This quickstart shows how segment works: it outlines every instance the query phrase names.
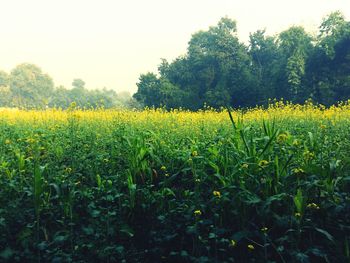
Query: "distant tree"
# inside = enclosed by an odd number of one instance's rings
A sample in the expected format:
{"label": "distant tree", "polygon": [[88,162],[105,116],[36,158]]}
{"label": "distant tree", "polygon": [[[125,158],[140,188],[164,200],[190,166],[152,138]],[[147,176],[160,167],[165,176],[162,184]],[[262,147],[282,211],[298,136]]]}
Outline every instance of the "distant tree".
{"label": "distant tree", "polygon": [[329,105],[339,100],[348,100],[350,95],[350,24],[340,12],[333,12],[323,20],[317,38],[313,37],[300,26],[293,26],[282,32],[277,37],[265,36],[265,30],[258,30],[250,35],[249,47],[238,41],[236,22],[228,18],[222,18],[217,25],[193,34],[188,44],[187,53],[170,63],[163,58],[158,68],[158,75],[151,73],[141,75],[137,93],[133,97],[145,105],[151,106],[172,105],[171,107],[182,107],[194,110],[201,108],[204,103],[217,107],[228,105],[239,107],[245,107],[266,104],[270,98],[284,99],[292,102],[301,103],[310,98],[317,102]]}
{"label": "distant tree", "polygon": [[322,48],[326,55],[330,57],[330,58],[334,58],[335,54],[335,46],[339,40],[343,38],[345,35],[349,35],[350,31],[350,26],[348,21],[346,21],[344,15],[339,11],[335,11],[337,12],[333,12],[323,19],[319,29],[318,42],[319,46]]}
{"label": "distant tree", "polygon": [[71,98],[69,96],[69,90],[68,90],[63,86],[58,86],[54,91],[51,99],[49,105],[51,107],[53,107],[65,109],[69,107],[69,106],[72,102]]}
{"label": "distant tree", "polygon": [[143,105],[146,106],[152,106],[152,105],[157,107],[161,106],[161,105],[160,82],[156,75],[152,73],[145,73],[147,74],[142,74],[139,78],[139,82],[137,83],[138,91],[132,96]]}
{"label": "distant tree", "polygon": [[0,70],[0,87],[7,87],[9,84],[9,74],[6,72],[2,70]]}
{"label": "distant tree", "polygon": [[6,107],[11,106],[11,92],[9,88],[9,75],[4,71],[0,70],[0,107]]}
{"label": "distant tree", "polygon": [[288,29],[280,33],[278,38],[279,46],[282,56],[280,78],[282,81],[280,84],[280,88],[277,93],[280,96],[296,102],[301,102],[307,98],[309,92],[306,87],[301,84],[305,74],[305,68],[308,57],[313,50],[312,37],[305,31],[303,27],[297,26],[293,26]]}
{"label": "distant tree", "polygon": [[19,107],[34,108],[38,107],[41,108],[46,106],[49,102],[51,95],[53,94],[54,86],[53,82],[50,76],[42,72],[42,70],[37,66],[33,64],[21,64],[11,71],[9,83],[11,94],[12,92],[12,101],[13,105]]}
{"label": "distant tree", "polygon": [[259,30],[251,34],[250,33],[249,50],[248,52],[251,57],[252,63],[251,67],[253,74],[256,79],[257,90],[256,99],[258,104],[266,104],[270,98],[276,98],[276,91],[277,73],[279,72],[280,66],[281,53],[279,52],[275,37],[266,36],[265,30]]}
{"label": "distant tree", "polygon": [[72,83],[73,88],[75,88],[84,89],[85,87],[85,82],[81,79],[74,79]]}
{"label": "distant tree", "polygon": [[314,100],[326,105],[330,105],[340,100],[346,100],[350,98],[350,85],[349,81],[350,69],[350,22],[345,20],[344,16],[339,12],[334,12],[325,17],[320,26],[315,49],[310,58],[307,66],[308,86],[312,88],[311,96]]}

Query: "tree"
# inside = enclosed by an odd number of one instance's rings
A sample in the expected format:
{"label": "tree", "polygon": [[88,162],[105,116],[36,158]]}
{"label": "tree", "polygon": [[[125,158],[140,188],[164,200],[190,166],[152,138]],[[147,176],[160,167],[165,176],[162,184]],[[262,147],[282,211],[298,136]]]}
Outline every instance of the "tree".
{"label": "tree", "polygon": [[72,83],[73,88],[84,89],[85,87],[85,82],[81,79],[74,79]]}
{"label": "tree", "polygon": [[158,107],[161,105],[160,96],[160,82],[156,75],[152,73],[146,73],[148,74],[143,74],[139,77],[139,81],[137,84],[138,90],[133,96],[135,99],[145,106],[154,106]]}
{"label": "tree", "polygon": [[275,37],[267,36],[265,30],[258,30],[250,35],[249,48],[249,54],[251,58],[252,64],[251,66],[253,74],[255,77],[257,87],[256,99],[258,104],[267,104],[268,99],[276,97],[277,78],[276,77],[279,71],[280,67],[279,63],[281,58],[281,53],[279,52]]}
{"label": "tree", "polygon": [[281,53],[283,57],[282,64],[282,68],[284,71],[284,80],[281,84],[281,92],[284,97],[288,100],[292,100],[298,102],[303,101],[307,97],[309,92],[305,92],[308,87],[302,86],[302,80],[305,74],[305,68],[306,62],[310,53],[313,49],[312,41],[312,37],[305,31],[303,27],[297,26],[293,26],[288,29],[284,31],[279,34],[279,46]]}
{"label": "tree", "polygon": [[307,66],[308,86],[312,87],[311,97],[315,100],[326,105],[330,105],[340,100],[345,100],[349,99],[350,86],[349,82],[350,68],[350,24],[339,11],[332,13],[325,18],[323,20],[319,28],[319,34],[316,42],[316,46]]}
{"label": "tree", "polygon": [[7,72],[0,70],[0,87],[7,87],[9,84],[9,76]]}
{"label": "tree", "polygon": [[12,95],[13,105],[18,107],[33,108],[37,107],[41,108],[48,105],[49,101],[54,89],[54,85],[52,80],[50,76],[42,72],[42,71],[37,65],[24,63],[19,65],[11,71],[9,84]]}
{"label": "tree", "polygon": [[344,15],[339,11],[335,11],[337,12],[333,12],[323,19],[319,29],[318,43],[320,47],[324,50],[325,54],[331,58],[334,58],[335,54],[334,48],[337,42],[346,35],[350,35],[350,27],[349,22],[346,21]]}

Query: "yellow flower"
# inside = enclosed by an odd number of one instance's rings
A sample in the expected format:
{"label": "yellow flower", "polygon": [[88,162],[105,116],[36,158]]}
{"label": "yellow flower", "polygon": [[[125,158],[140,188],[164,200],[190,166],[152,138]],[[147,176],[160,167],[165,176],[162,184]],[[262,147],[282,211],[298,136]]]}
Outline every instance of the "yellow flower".
{"label": "yellow flower", "polygon": [[220,198],[221,197],[221,193],[218,191],[213,191],[213,195],[216,197]]}
{"label": "yellow flower", "polygon": [[264,228],[261,228],[262,233],[263,232],[267,232],[268,228],[266,227],[262,227]]}
{"label": "yellow flower", "polygon": [[169,173],[165,173],[165,176],[168,177],[169,177],[170,174]]}
{"label": "yellow flower", "polygon": [[306,172],[301,168],[295,168],[291,171],[295,174],[302,174]]}
{"label": "yellow flower", "polygon": [[7,139],[5,140],[5,144],[11,144],[11,140]]}
{"label": "yellow flower", "polygon": [[315,156],[315,154],[307,150],[307,151],[304,152],[303,155],[306,160],[310,160],[314,158]]}
{"label": "yellow flower", "polygon": [[253,244],[250,244],[247,246],[249,250],[254,250],[255,248]]}
{"label": "yellow flower", "polygon": [[166,170],[166,167],[165,166],[161,166],[161,170],[164,171]]}
{"label": "yellow flower", "polygon": [[292,146],[299,146],[300,144],[299,140],[295,139],[292,144],[294,145]]}
{"label": "yellow flower", "polygon": [[307,208],[316,209],[317,210],[321,208],[317,205],[318,204],[313,203],[309,203],[307,206]]}
{"label": "yellow flower", "polygon": [[203,213],[199,210],[195,210],[194,213],[195,216],[199,216]]}
{"label": "yellow flower", "polygon": [[194,156],[192,157],[198,156],[198,152],[197,151],[193,151],[191,155]]}
{"label": "yellow flower", "polygon": [[241,168],[246,169],[248,168],[248,164],[247,163],[243,163],[245,164],[242,164]]}
{"label": "yellow flower", "polygon": [[288,134],[284,133],[282,133],[278,135],[277,140],[278,143],[282,143],[286,141],[288,138]]}
{"label": "yellow flower", "polygon": [[298,212],[296,212],[295,215],[295,217],[301,217],[301,214]]}
{"label": "yellow flower", "polygon": [[29,138],[25,141],[28,143],[34,143],[36,140],[33,138]]}
{"label": "yellow flower", "polygon": [[270,163],[266,160],[262,160],[257,164],[262,167],[265,167]]}
{"label": "yellow flower", "polygon": [[231,247],[235,247],[236,245],[236,241],[234,240],[230,240],[230,245]]}

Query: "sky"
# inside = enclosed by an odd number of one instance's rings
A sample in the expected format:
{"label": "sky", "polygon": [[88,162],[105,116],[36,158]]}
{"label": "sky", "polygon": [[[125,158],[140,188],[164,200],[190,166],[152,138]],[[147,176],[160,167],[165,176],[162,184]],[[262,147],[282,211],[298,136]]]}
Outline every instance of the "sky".
{"label": "sky", "polygon": [[137,90],[136,84],[141,73],[156,72],[162,57],[170,61],[186,53],[187,46],[192,34],[200,30],[205,30],[214,25],[223,17],[228,17],[237,21],[238,35],[241,41],[247,42],[250,32],[265,28],[268,35],[274,35],[293,25],[303,25],[307,31],[315,33],[324,16],[333,11],[340,10],[350,20],[350,0],[199,0],[125,0],[0,0],[0,69],[9,72],[17,65],[23,63],[34,63],[52,77],[56,86],[62,85],[70,89],[73,79],[80,78],[86,82],[86,87],[92,89],[105,87],[119,92],[126,91],[133,93]]}

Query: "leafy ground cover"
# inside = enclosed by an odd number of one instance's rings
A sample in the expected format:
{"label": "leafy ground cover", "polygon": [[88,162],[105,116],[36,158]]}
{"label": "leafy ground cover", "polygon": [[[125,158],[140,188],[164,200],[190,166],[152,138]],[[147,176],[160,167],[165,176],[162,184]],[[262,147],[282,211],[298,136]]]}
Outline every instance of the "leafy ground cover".
{"label": "leafy ground cover", "polygon": [[196,112],[154,110],[150,109],[140,112],[105,110],[85,111],[73,109],[66,111],[55,110],[37,111],[1,110],[0,118],[0,262],[350,262],[350,139],[350,106],[346,104],[326,109],[308,104],[303,106],[277,103],[266,109],[258,108],[242,111],[216,111],[208,109]]}

